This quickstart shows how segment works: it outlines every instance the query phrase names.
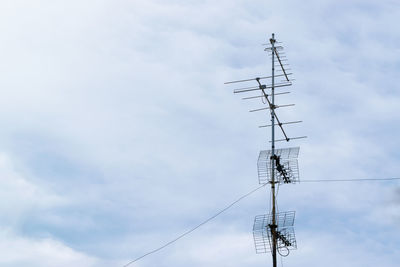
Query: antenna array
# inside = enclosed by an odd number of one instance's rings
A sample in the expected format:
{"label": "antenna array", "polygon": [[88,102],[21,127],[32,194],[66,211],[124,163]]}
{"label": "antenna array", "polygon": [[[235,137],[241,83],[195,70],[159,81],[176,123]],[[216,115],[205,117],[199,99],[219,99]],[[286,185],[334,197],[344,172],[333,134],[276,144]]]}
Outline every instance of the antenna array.
{"label": "antenna array", "polygon": [[[261,128],[271,127],[271,150],[261,150],[257,161],[258,173],[258,179],[260,184],[271,184],[272,208],[269,214],[255,216],[253,228],[253,234],[256,253],[261,253],[272,252],[273,267],[277,267],[277,252],[282,256],[287,256],[291,250],[296,249],[297,245],[294,232],[295,211],[281,212],[277,213],[276,186],[282,184],[286,184],[299,182],[299,171],[297,158],[299,153],[299,147],[295,147],[280,149],[275,149],[275,142],[285,141],[289,142],[290,140],[306,138],[306,136],[289,137],[283,125],[299,123],[303,121],[297,121],[281,122],[276,114],[275,109],[294,106],[294,104],[275,105],[275,96],[278,95],[288,94],[290,92],[275,92],[275,89],[291,86],[293,79],[291,79],[292,73],[286,67],[288,66],[286,57],[283,48],[275,39],[274,33],[270,40],[270,44],[263,51],[267,51],[272,62],[271,75],[262,77],[227,82],[224,84],[229,84],[244,83],[246,86],[234,89],[235,94],[241,93],[254,94],[242,98],[243,100],[260,99],[265,106],[250,110],[250,112],[269,111],[271,119],[271,124],[258,126]],[[275,133],[275,128],[277,125],[283,137],[276,140]],[[250,82],[256,82],[256,85],[250,86]],[[281,79],[277,83],[276,79]]]}
{"label": "antenna array", "polygon": [[[279,254],[287,256],[289,250],[292,250],[297,248],[293,225],[294,225],[295,213],[293,210],[288,212],[282,212],[276,214],[277,227],[276,231],[277,243],[277,247]],[[271,252],[273,247],[271,242],[272,240],[271,233],[270,229],[272,225],[272,217],[271,213],[266,215],[259,215],[255,217],[253,228],[253,235],[255,244],[256,254],[262,253]]]}

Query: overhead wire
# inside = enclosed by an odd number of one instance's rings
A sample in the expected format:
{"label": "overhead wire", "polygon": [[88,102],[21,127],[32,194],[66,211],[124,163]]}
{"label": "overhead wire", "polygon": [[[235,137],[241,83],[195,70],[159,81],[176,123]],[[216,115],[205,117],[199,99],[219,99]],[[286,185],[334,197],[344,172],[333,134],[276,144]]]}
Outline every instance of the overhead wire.
{"label": "overhead wire", "polygon": [[400,180],[400,177],[395,177],[391,178],[371,178],[353,179],[325,179],[307,180],[301,180],[300,183],[305,182],[346,182],[365,181],[385,181],[396,180]]}
{"label": "overhead wire", "polygon": [[[122,266],[124,267],[128,266],[134,263],[147,256],[155,253],[176,242],[199,228],[205,224],[209,222],[229,209],[237,203],[269,184],[264,184],[260,186],[243,195],[221,210],[207,219],[172,240],[157,248],[142,255]],[[342,182],[365,181],[381,181],[400,180],[400,177],[395,177],[391,178],[374,178],[352,179],[327,179],[307,180],[303,180],[300,182]]]}
{"label": "overhead wire", "polygon": [[128,266],[151,254],[155,253],[170,245],[174,243],[180,239],[191,233],[203,225],[207,223],[215,218],[229,209],[237,203],[254,193],[260,189],[266,186],[268,184],[264,184],[260,186],[243,195],[227,206],[212,216],[207,219],[196,226],[180,235],[172,240],[157,248],[153,250],[148,252],[124,265],[122,266],[124,267]]}

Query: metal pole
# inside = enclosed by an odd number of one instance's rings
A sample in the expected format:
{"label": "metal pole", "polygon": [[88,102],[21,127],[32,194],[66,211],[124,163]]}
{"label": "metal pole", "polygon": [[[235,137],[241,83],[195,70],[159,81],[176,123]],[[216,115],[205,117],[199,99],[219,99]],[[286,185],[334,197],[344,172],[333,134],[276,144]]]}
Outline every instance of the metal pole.
{"label": "metal pole", "polygon": [[274,80],[275,70],[274,66],[275,50],[275,42],[274,33],[272,33],[272,37],[270,41],[272,49],[272,70],[271,101],[271,108],[270,106],[271,114],[271,123],[272,127],[271,140],[272,147],[271,149],[272,153],[271,162],[271,180],[272,202],[272,225],[270,226],[271,230],[272,240],[272,249],[273,267],[277,267],[277,250],[276,227],[277,229],[276,220],[276,211],[275,188],[275,132],[275,116],[274,93]]}

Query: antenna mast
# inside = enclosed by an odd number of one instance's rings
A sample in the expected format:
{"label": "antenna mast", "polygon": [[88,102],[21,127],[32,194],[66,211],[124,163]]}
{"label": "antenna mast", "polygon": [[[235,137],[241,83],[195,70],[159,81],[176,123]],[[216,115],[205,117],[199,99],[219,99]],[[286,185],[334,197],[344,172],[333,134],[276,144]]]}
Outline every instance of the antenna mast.
{"label": "antenna mast", "polygon": [[[276,227],[277,229],[276,222],[276,208],[275,185],[275,161],[274,157],[271,157],[271,181],[272,203],[272,225],[270,226],[271,230],[272,240],[272,251],[273,267],[277,267],[276,246]],[[270,108],[271,110],[271,147],[272,155],[275,155],[275,105],[274,107],[275,99],[275,90],[274,86],[275,80],[275,70],[274,61],[275,57],[273,52],[272,55],[272,63],[271,94],[272,104]],[[274,33],[272,33],[272,37],[270,40],[271,46],[271,50],[275,52],[275,43],[276,41],[274,37]]]}
{"label": "antenna mast", "polygon": [[[265,253],[271,251],[272,257],[273,267],[277,267],[277,252],[282,256],[288,256],[290,250],[297,248],[293,225],[294,225],[295,211],[281,212],[277,212],[276,187],[282,184],[294,183],[299,181],[299,174],[297,157],[299,152],[299,147],[279,149],[275,149],[275,143],[281,141],[289,141],[293,139],[307,138],[304,136],[289,138],[284,129],[283,125],[298,123],[303,121],[294,121],[281,123],[275,111],[277,108],[293,106],[295,104],[279,105],[275,105],[275,95],[282,95],[290,92],[275,93],[275,89],[286,86],[291,86],[292,83],[289,77],[293,73],[288,73],[282,62],[286,61],[282,53],[283,47],[277,45],[274,32],[269,40],[269,46],[263,50],[268,51],[272,61],[271,76],[227,82],[224,84],[229,84],[256,81],[258,86],[247,87],[235,89],[233,93],[261,92],[260,96],[250,96],[242,99],[247,100],[260,98],[268,105],[267,107],[250,110],[250,112],[269,110],[271,118],[271,125],[263,125],[258,127],[271,127],[271,150],[261,150],[257,161],[259,184],[271,183],[272,209],[269,214],[256,216],[254,222],[253,231],[256,253]],[[276,140],[275,136],[275,126],[279,126],[284,138]],[[263,84],[259,81],[265,79],[270,79],[270,84]],[[274,79],[281,76],[284,80],[276,84]],[[275,67],[278,67],[279,74],[275,74]],[[270,93],[265,92],[270,88]]]}

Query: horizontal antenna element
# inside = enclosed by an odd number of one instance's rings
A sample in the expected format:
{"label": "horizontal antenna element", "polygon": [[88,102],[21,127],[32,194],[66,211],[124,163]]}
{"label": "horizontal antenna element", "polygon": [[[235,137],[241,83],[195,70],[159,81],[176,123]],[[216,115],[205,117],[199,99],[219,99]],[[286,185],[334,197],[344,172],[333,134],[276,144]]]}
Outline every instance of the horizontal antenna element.
{"label": "horizontal antenna element", "polygon": [[280,139],[275,140],[275,142],[286,141],[287,141],[287,142],[291,140],[302,139],[307,138],[307,136],[301,136],[299,137],[294,137],[290,138]]}
{"label": "horizontal antenna element", "polygon": [[[257,79],[259,80],[264,79],[268,79],[273,77],[274,76],[267,76],[263,77],[260,77],[248,79],[242,80],[233,81],[225,82],[224,84],[240,83],[241,82],[256,81]],[[275,75],[274,77],[278,77],[283,76],[285,75]],[[290,74],[292,74],[291,72]]]}
{"label": "horizontal antenna element", "polygon": [[[288,104],[286,105],[276,105],[272,108],[276,108],[275,109],[277,108],[284,107],[294,106],[296,104]],[[264,107],[266,108],[262,108],[251,110],[248,112],[252,112],[264,110],[271,109],[271,107]],[[281,125],[283,124],[282,122]]]}
{"label": "horizontal antenna element", "polygon": [[[262,95],[258,95],[260,96],[245,97],[241,99],[244,100],[246,100],[259,98],[263,98],[266,96]],[[279,95],[288,94],[291,92],[284,92],[280,93],[275,93],[275,95]]]}
{"label": "horizontal antenna element", "polygon": [[[291,121],[293,122],[289,122],[281,123],[280,125],[285,125],[290,124],[300,123],[303,121]],[[270,127],[273,125],[261,125],[263,126],[259,126],[259,128]],[[280,126],[278,125],[280,124],[273,124],[276,126]]]}
{"label": "horizontal antenna element", "polygon": [[257,88],[257,87],[250,89],[238,89],[234,90],[234,93],[240,93],[253,91],[267,89],[281,87],[290,86],[293,84],[289,83],[285,83],[287,84],[279,84],[272,86],[273,85],[267,86],[263,85],[265,86],[262,88]]}

